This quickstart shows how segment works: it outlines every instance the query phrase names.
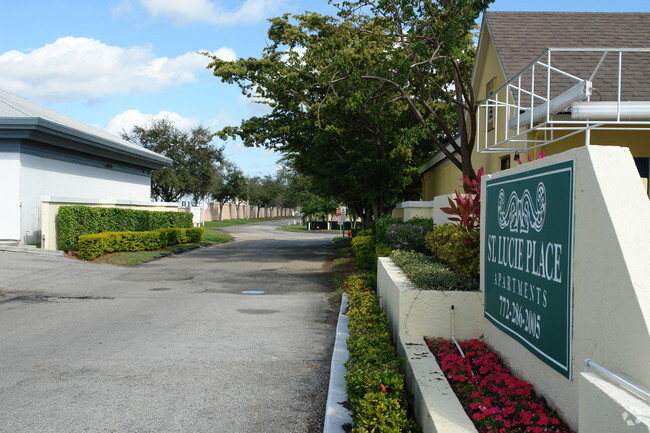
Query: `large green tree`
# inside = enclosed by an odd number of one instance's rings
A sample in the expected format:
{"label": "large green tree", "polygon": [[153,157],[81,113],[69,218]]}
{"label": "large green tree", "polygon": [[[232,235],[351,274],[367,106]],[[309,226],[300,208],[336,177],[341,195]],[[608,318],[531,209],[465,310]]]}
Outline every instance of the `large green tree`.
{"label": "large green tree", "polygon": [[354,209],[355,213],[371,218],[387,212],[396,202],[418,196],[417,166],[425,160],[434,147],[423,141],[424,135],[406,105],[392,104],[396,93],[387,91],[384,83],[365,79],[361,74],[352,75],[350,71],[360,71],[361,66],[368,64],[382,65],[385,60],[385,51],[362,32],[355,32],[352,26],[336,18],[308,13],[293,17],[286,15],[272,20],[269,34],[270,44],[259,59],[251,58],[228,63],[213,56],[211,66],[215,75],[228,83],[237,84],[245,95],[256,98],[270,106],[271,112],[267,115],[244,120],[240,126],[223,129],[221,135],[241,138],[247,146],[262,146],[281,152],[296,170],[313,178],[316,193],[325,197],[332,197]]}
{"label": "large green tree", "polygon": [[134,126],[131,133],[123,132],[122,137],[155,152],[159,153],[171,159],[173,163],[168,167],[155,171],[152,176],[151,196],[153,200],[160,200],[168,202],[175,202],[185,195],[190,196],[197,202],[208,195],[217,179],[217,169],[215,164],[223,162],[223,148],[218,148],[213,145],[214,134],[208,129],[202,126],[196,126],[187,131],[179,130],[169,119],[158,119],[145,126]]}
{"label": "large green tree", "polygon": [[363,35],[382,48],[386,61],[382,64],[367,63],[357,71],[341,71],[347,76],[356,76],[360,74],[363,78],[381,83],[395,96],[393,100],[406,105],[417,120],[428,138],[462,173],[464,177],[475,178],[476,174],[471,162],[472,153],[477,130],[476,105],[470,82],[475,52],[475,47],[471,31],[475,26],[475,21],[493,0],[355,0],[336,3],[340,10],[340,17],[352,26],[354,32]]}

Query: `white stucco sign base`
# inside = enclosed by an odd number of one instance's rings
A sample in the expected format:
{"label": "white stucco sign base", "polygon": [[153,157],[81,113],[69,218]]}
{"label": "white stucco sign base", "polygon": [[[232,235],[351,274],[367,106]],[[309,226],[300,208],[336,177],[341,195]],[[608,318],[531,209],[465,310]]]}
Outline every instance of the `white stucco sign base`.
{"label": "white stucco sign base", "polygon": [[[584,359],[589,358],[609,370],[648,390],[650,385],[650,203],[628,148],[608,146],[588,146],[538,160],[492,175],[489,181],[484,183],[482,197],[486,197],[486,184],[498,184],[499,180],[522,176],[527,172],[540,173],[547,167],[564,167],[568,162],[574,168],[574,217],[572,271],[572,299],[568,300],[571,307],[568,371],[551,367],[522,342],[489,320],[484,320],[484,339],[500,355],[515,374],[532,383],[535,387],[572,427],[581,431],[645,431],[649,430],[627,430],[632,423],[637,428],[650,425],[650,406],[646,401],[621,402],[620,395],[607,394],[607,388],[592,378],[582,376]],[[622,412],[603,430],[584,430],[579,420],[611,417],[617,411]],[[486,287],[486,257],[482,254],[481,287]],[[484,252],[488,249],[487,227],[482,227],[481,247]],[[546,277],[566,282],[558,261],[558,274],[551,272]],[[551,283],[547,289],[547,303],[556,289]],[[482,202],[482,216],[488,205]],[[623,414],[623,407],[634,408]],[[621,392],[635,400],[626,390]],[[566,258],[563,245],[561,258]]]}

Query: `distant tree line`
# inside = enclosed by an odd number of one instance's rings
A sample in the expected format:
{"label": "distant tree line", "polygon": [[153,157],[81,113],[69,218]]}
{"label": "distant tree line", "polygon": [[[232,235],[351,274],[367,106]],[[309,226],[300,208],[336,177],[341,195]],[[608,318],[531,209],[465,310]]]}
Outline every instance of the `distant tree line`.
{"label": "distant tree line", "polygon": [[179,130],[169,119],[157,119],[146,125],[136,125],[129,133],[123,132],[121,137],[172,159],[171,165],[162,169],[154,171],[152,175],[151,198],[156,201],[176,202],[187,196],[195,203],[205,199],[218,203],[220,219],[225,205],[233,203],[239,211],[241,204],[246,203],[258,207],[258,217],[261,208],[306,208],[309,216],[324,213],[323,203],[327,202],[326,209],[334,208],[338,205],[331,200],[322,199],[311,192],[312,188],[310,180],[289,167],[281,167],[275,175],[248,176],[234,163],[225,159],[223,147],[216,147],[213,142],[215,134],[203,126],[196,126],[187,131]]}

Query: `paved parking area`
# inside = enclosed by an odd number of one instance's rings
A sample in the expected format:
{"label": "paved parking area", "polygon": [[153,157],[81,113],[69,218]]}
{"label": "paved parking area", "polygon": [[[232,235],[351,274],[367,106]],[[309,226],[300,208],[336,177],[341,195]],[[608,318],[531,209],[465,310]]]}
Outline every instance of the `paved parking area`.
{"label": "paved parking area", "polygon": [[332,235],[275,231],[279,222],[228,228],[238,240],[134,267],[99,265],[62,258],[0,252],[0,432],[321,432],[337,309],[326,265],[333,257]]}

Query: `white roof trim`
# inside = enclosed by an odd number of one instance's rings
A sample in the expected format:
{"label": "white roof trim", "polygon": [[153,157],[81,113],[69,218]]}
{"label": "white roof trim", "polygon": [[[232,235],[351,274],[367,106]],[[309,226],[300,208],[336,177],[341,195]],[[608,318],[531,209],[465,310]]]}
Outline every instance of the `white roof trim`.
{"label": "white roof trim", "polygon": [[157,164],[167,165],[171,163],[171,159],[109,133],[105,131],[64,115],[0,89],[0,128],[4,126],[9,127],[16,125],[29,125],[46,127],[76,138],[93,143],[98,147],[106,147],[119,152],[133,155],[153,161]]}

